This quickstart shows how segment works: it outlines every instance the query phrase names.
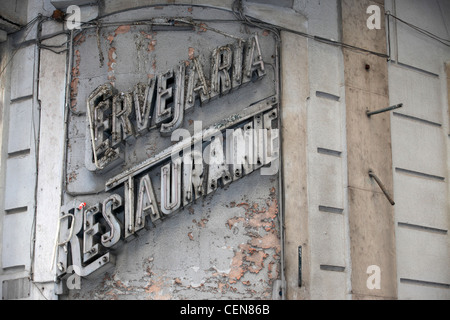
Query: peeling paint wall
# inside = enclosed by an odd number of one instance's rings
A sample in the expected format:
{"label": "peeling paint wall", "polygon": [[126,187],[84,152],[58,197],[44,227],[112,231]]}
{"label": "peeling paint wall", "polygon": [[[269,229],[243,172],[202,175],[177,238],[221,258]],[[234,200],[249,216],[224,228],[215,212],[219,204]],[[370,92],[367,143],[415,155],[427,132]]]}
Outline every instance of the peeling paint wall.
{"label": "peeling paint wall", "polygon": [[278,202],[275,190],[278,181],[272,177],[261,177],[256,173],[236,182],[227,189],[220,190],[161,223],[158,227],[150,230],[135,240],[123,246],[117,254],[116,268],[93,280],[82,280],[81,290],[73,290],[67,298],[72,299],[272,299],[273,282],[280,277],[280,240],[278,218]]}

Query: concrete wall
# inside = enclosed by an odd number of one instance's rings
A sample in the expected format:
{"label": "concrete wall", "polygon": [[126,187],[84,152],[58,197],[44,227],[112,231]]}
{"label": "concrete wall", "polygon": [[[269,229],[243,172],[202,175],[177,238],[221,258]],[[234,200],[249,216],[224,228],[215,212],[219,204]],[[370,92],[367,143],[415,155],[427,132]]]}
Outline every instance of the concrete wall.
{"label": "concrete wall", "polygon": [[[295,30],[281,32],[281,78],[282,190],[277,179],[253,175],[209,196],[125,246],[118,252],[115,269],[95,279],[82,281],[82,289],[70,292],[69,299],[267,299],[276,298],[277,280],[287,280],[281,286],[283,297],[291,299],[448,299],[450,290],[449,256],[450,168],[450,80],[448,48],[391,18],[389,35],[384,21],[381,30],[367,30],[365,9],[372,3],[443,38],[449,39],[450,23],[445,19],[450,9],[447,1],[392,0],[382,1],[329,1],[296,0],[280,2],[280,7],[267,6],[267,1],[245,1],[246,11],[262,19]],[[37,52],[32,41],[15,52],[17,44],[35,37],[34,27],[31,33],[19,33],[0,46],[1,68],[5,70],[0,76],[1,137],[0,248],[1,258],[0,280],[6,281],[2,288],[20,283],[21,289],[4,297],[13,298],[55,299],[51,259],[62,191],[66,57],[41,49],[39,88],[33,80]],[[392,61],[366,53],[359,53],[306,38],[299,31],[384,53],[391,49]],[[99,12],[103,15],[147,5],[148,1],[105,1],[100,1]],[[381,289],[371,290],[367,286],[367,269],[371,264],[381,268]],[[49,1],[29,3],[27,22],[39,12],[51,15],[53,4]],[[383,182],[397,203],[392,207],[375,181],[367,175],[370,168]],[[402,109],[368,118],[365,114],[366,109],[374,110],[399,103],[405,104]],[[43,33],[48,35],[61,30],[62,24],[46,21]],[[232,1],[209,1],[207,5],[230,9]],[[65,41],[65,35],[45,42],[56,45]],[[68,1],[52,1],[63,10]],[[204,1],[189,1],[195,10]],[[270,215],[275,225],[263,228]],[[36,179],[36,162],[40,171]],[[281,213],[284,224],[278,224]]]}
{"label": "concrete wall", "polygon": [[[348,187],[349,215],[352,270],[352,291],[354,299],[367,299],[376,298],[393,299],[397,298],[396,273],[396,256],[393,209],[380,187],[368,174],[371,169],[381,181],[392,196],[392,158],[389,114],[378,114],[369,118],[366,114],[367,110],[373,111],[387,107],[389,103],[389,96],[387,76],[387,57],[379,57],[372,54],[367,54],[344,48],[346,90]],[[356,5],[351,1],[342,1],[343,42],[354,46],[381,53],[387,53],[386,46],[385,24],[381,23],[381,29],[370,30],[366,24],[368,15],[361,15],[369,5],[379,5],[383,16],[383,1],[361,1]],[[380,288],[375,290],[367,286],[367,271],[370,266],[377,266],[382,272]]]}
{"label": "concrete wall", "polygon": [[[62,147],[61,129],[63,122],[60,113],[63,109],[66,56],[38,50],[35,40],[37,36],[37,22],[19,32],[9,35],[8,42],[2,44],[2,70],[1,81],[3,90],[2,99],[2,155],[1,176],[2,181],[1,206],[1,261],[0,278],[2,282],[2,295],[3,299],[20,298],[43,299],[53,298],[54,278],[50,262],[42,257],[52,252],[54,236],[60,201],[60,174],[62,150],[57,147],[59,140]],[[20,6],[20,19],[31,21],[40,13],[49,17],[54,12],[49,0],[42,3],[30,2],[30,6],[24,5]],[[43,36],[57,31],[50,27],[50,22],[42,24]],[[65,36],[46,43],[56,45],[65,41]],[[38,180],[38,172],[42,173]]]}
{"label": "concrete wall", "polygon": [[[309,233],[311,277],[309,290],[311,299],[346,299],[350,293],[349,280],[351,266],[349,262],[347,201],[346,197],[347,165],[345,160],[347,156],[346,147],[345,90],[343,57],[341,48],[332,46],[308,39],[308,60],[310,91],[307,102],[307,116],[308,144],[307,148],[308,166],[308,204],[309,216],[308,223]],[[305,7],[306,15],[308,19],[308,33],[330,39],[341,40],[340,1],[319,2],[313,1],[307,1]]]}
{"label": "concrete wall", "polygon": [[[404,107],[391,115],[394,180],[394,191],[396,198],[395,217],[398,275],[398,299],[450,299],[450,274],[448,266],[450,262],[449,243],[449,173],[449,144],[448,91],[445,64],[450,58],[450,53],[448,47],[412,29],[408,26],[391,18],[391,44],[393,61],[389,62],[389,87],[391,104],[404,103]],[[386,2],[386,8],[400,18],[445,39],[450,38],[448,19],[450,8],[448,1],[410,1],[396,0]]]}
{"label": "concrete wall", "polygon": [[[3,120],[2,127],[3,146],[1,173],[2,182],[1,237],[2,241],[1,260],[1,279],[26,278],[31,270],[31,258],[33,245],[32,236],[35,201],[37,144],[35,143],[39,125],[39,116],[38,109],[33,98],[36,48],[34,44],[20,48],[9,56],[11,63],[7,66],[7,59],[3,64],[5,70],[2,83],[6,85],[4,89],[2,115]],[[6,50],[12,50],[13,39],[6,43]]]}
{"label": "concrete wall", "polygon": [[4,30],[7,33],[12,33],[20,29],[20,27],[24,25],[28,22],[27,18],[27,14],[28,0],[3,0],[0,5],[0,29]]}

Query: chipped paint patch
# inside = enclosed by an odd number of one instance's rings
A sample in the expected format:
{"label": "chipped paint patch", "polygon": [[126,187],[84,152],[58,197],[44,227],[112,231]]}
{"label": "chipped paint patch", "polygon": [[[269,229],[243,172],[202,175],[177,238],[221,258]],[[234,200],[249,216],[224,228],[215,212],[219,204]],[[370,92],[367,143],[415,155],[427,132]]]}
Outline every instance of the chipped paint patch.
{"label": "chipped paint patch", "polygon": [[111,47],[108,52],[108,67],[109,67],[108,71],[113,71],[115,66],[117,56],[116,53],[116,49],[115,47]]}
{"label": "chipped paint patch", "polygon": [[114,85],[116,79],[114,70],[116,65],[116,60],[117,56],[116,53],[116,49],[115,47],[111,47],[108,51],[108,79],[112,85]]}
{"label": "chipped paint patch", "polygon": [[202,34],[200,33],[205,32],[207,31],[207,25],[204,23],[200,23],[199,25],[199,29],[198,34]]}
{"label": "chipped paint patch", "polygon": [[74,109],[77,103],[78,88],[79,82],[80,71],[81,55],[79,50],[75,50],[74,54],[75,56],[75,65],[72,69],[72,78],[70,86],[71,90],[70,91],[71,106],[73,110]]}
{"label": "chipped paint patch", "polygon": [[108,35],[107,39],[109,42],[109,44],[113,44],[112,43],[115,37],[115,36],[111,34],[109,35]]}
{"label": "chipped paint patch", "polygon": [[240,245],[239,248],[240,250],[236,252],[231,262],[231,269],[228,275],[230,284],[236,283],[237,281],[241,279],[241,278],[247,270],[247,266],[243,264],[245,259],[246,254],[245,249],[246,245]]}
{"label": "chipped paint patch", "polygon": [[195,49],[193,47],[189,47],[188,50],[188,54],[189,60],[193,60],[194,59]]}
{"label": "chipped paint patch", "polygon": [[79,33],[77,36],[76,35],[73,39],[73,43],[75,46],[79,46],[80,45],[84,42],[85,42],[86,38],[86,34],[85,36],[84,32]]}
{"label": "chipped paint patch", "polygon": [[69,173],[67,179],[68,182],[71,183],[75,181],[76,181],[78,174],[76,171],[73,171]]}
{"label": "chipped paint patch", "polygon": [[[244,208],[244,216],[239,216],[228,219],[226,225],[230,230],[238,224],[242,225],[246,229],[246,234],[250,239],[246,243],[239,245],[238,249],[235,253],[231,261],[231,269],[228,275],[228,280],[229,284],[235,284],[245,277],[246,273],[258,274],[264,270],[267,272],[268,281],[271,282],[278,278],[278,269],[274,265],[279,263],[281,246],[275,222],[278,214],[278,204],[274,193],[275,189],[271,188],[271,199],[266,202],[267,207],[262,207],[257,203],[250,204],[246,202],[239,203],[231,202],[229,208]],[[246,286],[250,286],[249,279],[241,282]],[[266,269],[265,262],[266,260],[270,260]],[[270,256],[271,252],[275,254]]]}
{"label": "chipped paint patch", "polygon": [[115,37],[116,36],[120,34],[124,34],[129,32],[131,27],[130,25],[124,25],[120,26],[116,29],[114,33],[115,33]]}
{"label": "chipped paint patch", "polygon": [[197,221],[198,220],[194,219],[191,221],[196,224],[198,227],[203,228],[207,225],[206,224],[209,220],[205,218],[201,219],[201,220],[197,222]]}
{"label": "chipped paint patch", "polygon": [[262,237],[254,237],[251,241],[251,245],[257,247],[265,249],[274,248],[278,253],[280,249],[279,239],[276,233],[276,231],[272,230],[269,233]]}
{"label": "chipped paint patch", "polygon": [[148,45],[148,52],[151,52],[155,50],[155,48],[157,41],[155,40],[151,40],[149,44]]}

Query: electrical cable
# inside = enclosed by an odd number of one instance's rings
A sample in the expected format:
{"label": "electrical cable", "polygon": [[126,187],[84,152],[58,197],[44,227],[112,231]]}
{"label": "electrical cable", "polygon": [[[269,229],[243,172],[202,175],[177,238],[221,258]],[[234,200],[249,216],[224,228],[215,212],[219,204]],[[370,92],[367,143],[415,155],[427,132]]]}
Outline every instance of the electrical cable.
{"label": "electrical cable", "polygon": [[[22,30],[26,29],[30,28],[29,29],[26,33],[24,38],[26,39],[32,29],[32,28],[29,27],[33,25],[42,17],[42,15],[38,15],[24,26],[22,28],[15,32],[14,33],[20,32]],[[12,62],[12,60],[19,49],[21,49],[23,42],[13,51],[13,52],[10,58],[0,72],[0,77],[6,69],[8,65]]]}
{"label": "electrical cable", "polygon": [[381,53],[366,49],[330,39],[298,31],[288,28],[280,26],[276,26],[267,22],[263,22],[258,19],[253,18],[245,15],[242,4],[242,0],[235,0],[232,5],[232,11],[237,20],[251,25],[271,31],[279,37],[279,30],[280,30],[292,33],[323,43],[335,46],[342,47],[354,51],[362,52],[378,56],[384,58],[390,58],[390,56],[384,53]]}
{"label": "electrical cable", "polygon": [[445,45],[450,47],[450,40],[448,39],[443,38],[428,31],[410,23],[405,21],[394,15],[389,12],[386,12],[386,15],[393,18],[398,21],[421,33]]}

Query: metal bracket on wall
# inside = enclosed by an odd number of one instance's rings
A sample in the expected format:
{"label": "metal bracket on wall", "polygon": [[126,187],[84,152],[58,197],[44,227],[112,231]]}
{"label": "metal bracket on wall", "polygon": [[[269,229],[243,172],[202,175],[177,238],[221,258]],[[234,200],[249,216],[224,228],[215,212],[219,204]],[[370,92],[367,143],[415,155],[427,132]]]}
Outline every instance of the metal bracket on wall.
{"label": "metal bracket on wall", "polygon": [[369,118],[373,115],[390,111],[403,107],[403,103],[399,104],[385,108],[375,111],[370,112],[368,109],[366,112],[366,113]]}
{"label": "metal bracket on wall", "polygon": [[395,203],[392,197],[389,193],[384,185],[378,177],[370,170],[368,174],[369,174],[370,177],[374,179],[377,183],[388,200],[391,204],[393,207],[395,204]]}

